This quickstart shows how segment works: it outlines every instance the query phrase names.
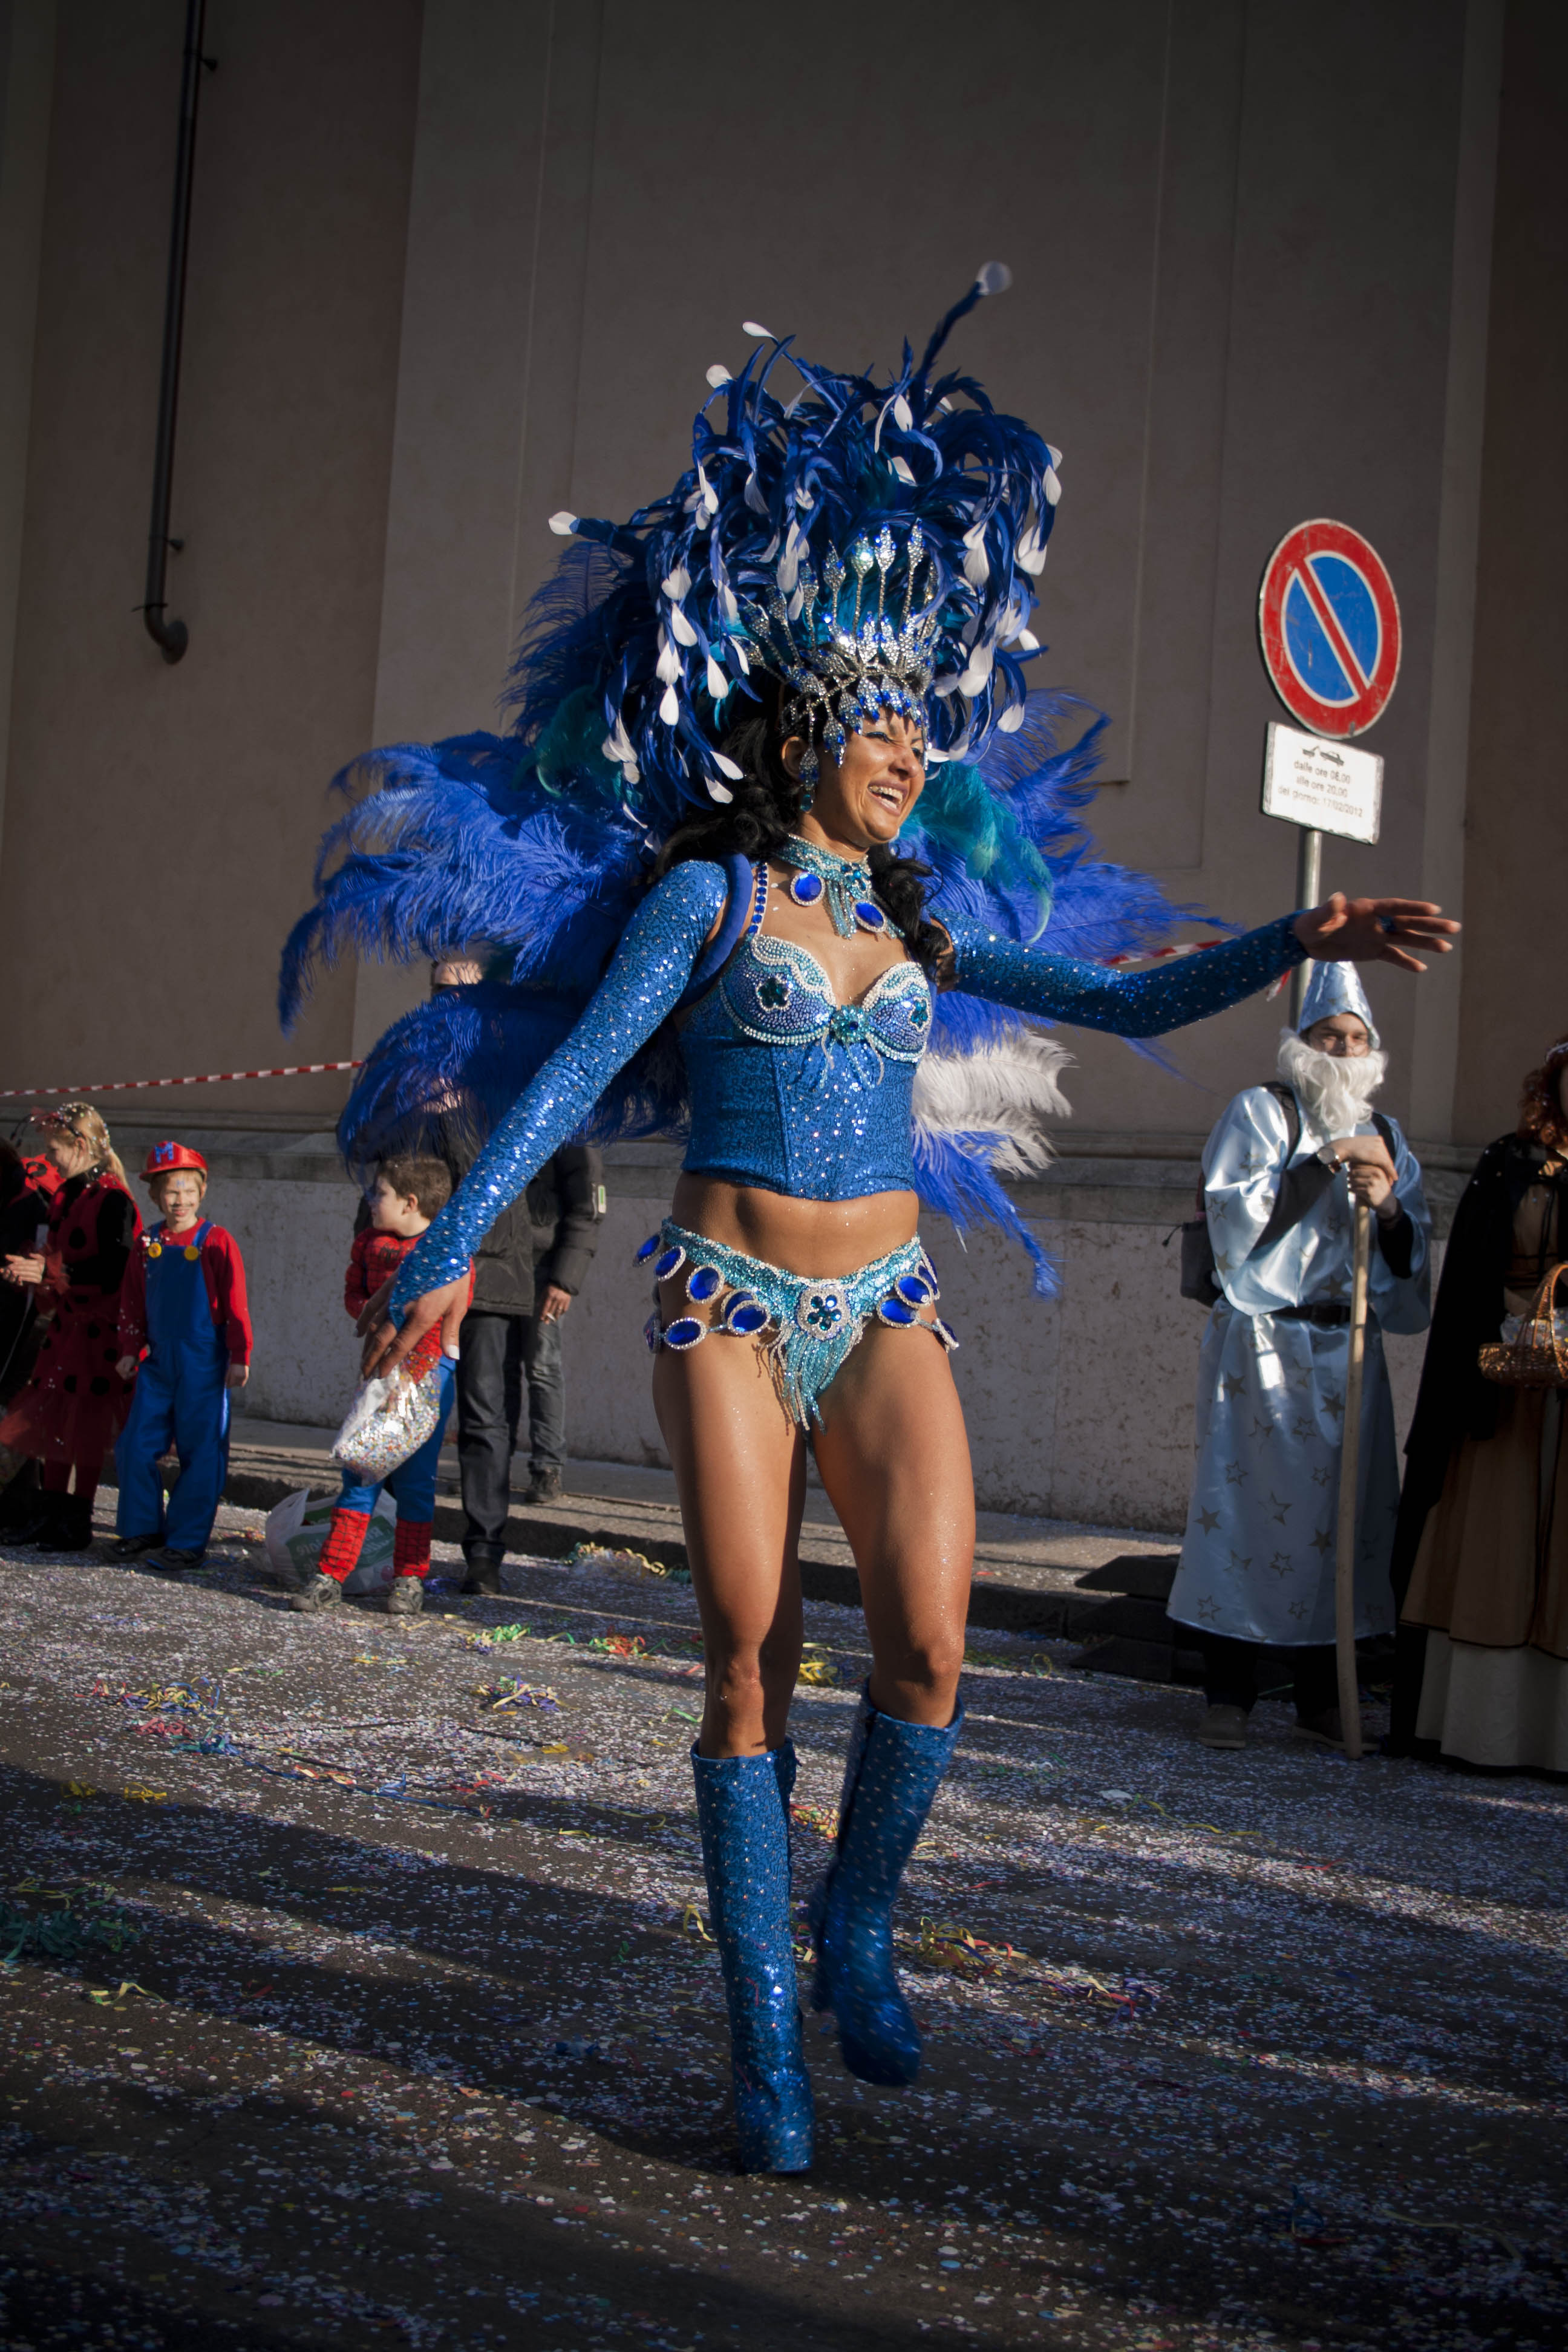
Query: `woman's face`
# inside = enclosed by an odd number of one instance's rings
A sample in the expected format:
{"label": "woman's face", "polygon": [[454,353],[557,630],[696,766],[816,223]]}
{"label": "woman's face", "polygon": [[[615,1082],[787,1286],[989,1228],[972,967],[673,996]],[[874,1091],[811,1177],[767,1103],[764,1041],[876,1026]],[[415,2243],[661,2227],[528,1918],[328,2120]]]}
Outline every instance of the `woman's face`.
{"label": "woman's face", "polygon": [[[926,737],[924,728],[884,709],[876,719],[847,738],[841,758],[835,760],[825,747],[819,751],[820,775],[803,830],[808,836],[862,850],[892,841],[920,798],[925,781]],[[805,746],[798,736],[786,741],[782,753],[787,772],[797,778]]]}

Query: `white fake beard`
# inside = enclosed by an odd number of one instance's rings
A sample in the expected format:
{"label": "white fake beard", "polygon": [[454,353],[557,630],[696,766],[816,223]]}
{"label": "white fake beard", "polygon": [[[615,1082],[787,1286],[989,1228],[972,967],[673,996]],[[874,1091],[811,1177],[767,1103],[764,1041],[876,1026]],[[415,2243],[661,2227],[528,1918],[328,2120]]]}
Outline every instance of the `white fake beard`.
{"label": "white fake beard", "polygon": [[1327,1141],[1352,1134],[1370,1116],[1372,1102],[1386,1077],[1387,1054],[1373,1048],[1363,1055],[1341,1057],[1311,1049],[1301,1036],[1288,1029],[1281,1032],[1278,1058],[1278,1074],[1295,1088],[1308,1123]]}
{"label": "white fake beard", "polygon": [[1070,1117],[1070,1107],[1058,1085],[1058,1073],[1074,1062],[1071,1054],[1052,1036],[1023,1027],[1009,1037],[964,1054],[928,1053],[917,1067],[913,1094],[915,1119],[921,1127],[938,1133],[1000,1135],[1004,1139],[991,1164],[999,1176],[1025,1177],[1036,1174],[1050,1164],[1054,1155],[1042,1124],[1047,1118]]}

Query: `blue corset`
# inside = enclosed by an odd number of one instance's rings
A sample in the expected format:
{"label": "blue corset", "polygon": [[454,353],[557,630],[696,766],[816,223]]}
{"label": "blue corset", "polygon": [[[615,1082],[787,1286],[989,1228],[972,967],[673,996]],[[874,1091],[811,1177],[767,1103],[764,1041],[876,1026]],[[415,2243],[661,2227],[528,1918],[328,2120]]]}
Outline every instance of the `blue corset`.
{"label": "blue corset", "polygon": [[910,961],[889,967],[857,1003],[838,1005],[824,968],[805,948],[790,940],[760,933],[748,938],[680,1029],[680,1045],[691,1099],[691,1130],[686,1169],[807,1199],[841,1200],[888,1191],[914,1190],[911,1099],[914,1069],[927,1047],[931,1020],[931,995],[922,968]]}
{"label": "blue corset", "polygon": [[[838,1006],[817,961],[793,941],[760,935],[748,940],[695,1006],[680,1035],[693,1106],[688,1166],[807,1198],[837,1199],[914,1188],[911,1105],[914,1072],[930,1034],[931,1000],[920,967],[902,963],[883,973],[857,1005]],[[497,1217],[558,1148],[581,1130],[610,1081],[684,1003],[732,897],[722,866],[692,859],[678,866],[648,891],[578,1024],[525,1086],[459,1188],[402,1264],[391,1298],[396,1315],[416,1296],[466,1276],[471,1254]],[[1150,972],[1124,975],[992,934],[972,919],[946,914],[957,988],[1023,1013],[1132,1036],[1157,1034],[1235,1003],[1301,960],[1289,916],[1235,940]]]}

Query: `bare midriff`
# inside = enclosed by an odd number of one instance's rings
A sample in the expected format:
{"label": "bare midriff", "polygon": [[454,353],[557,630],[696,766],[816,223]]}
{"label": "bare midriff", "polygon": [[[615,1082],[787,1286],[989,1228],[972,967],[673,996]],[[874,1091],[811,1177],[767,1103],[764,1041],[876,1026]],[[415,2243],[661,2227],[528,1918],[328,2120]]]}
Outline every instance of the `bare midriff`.
{"label": "bare midriff", "polygon": [[846,1276],[913,1239],[919,1224],[919,1199],[912,1191],[888,1192],[844,1201],[808,1201],[697,1172],[681,1173],[671,1202],[674,1220],[688,1230],[784,1270],[809,1276]]}

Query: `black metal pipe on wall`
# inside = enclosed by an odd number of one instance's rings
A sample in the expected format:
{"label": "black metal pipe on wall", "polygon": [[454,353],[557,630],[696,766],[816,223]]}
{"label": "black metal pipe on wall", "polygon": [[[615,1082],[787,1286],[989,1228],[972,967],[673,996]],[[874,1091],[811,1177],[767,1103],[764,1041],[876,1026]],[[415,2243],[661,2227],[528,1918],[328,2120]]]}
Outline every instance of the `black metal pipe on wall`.
{"label": "black metal pipe on wall", "polygon": [[167,663],[177,663],[188,649],[189,631],[183,619],[166,617],[170,510],[189,241],[191,204],[200,86],[205,61],[202,51],[206,0],[188,0],[184,53],[172,226],[171,231],[143,618],[149,634],[159,646]]}

